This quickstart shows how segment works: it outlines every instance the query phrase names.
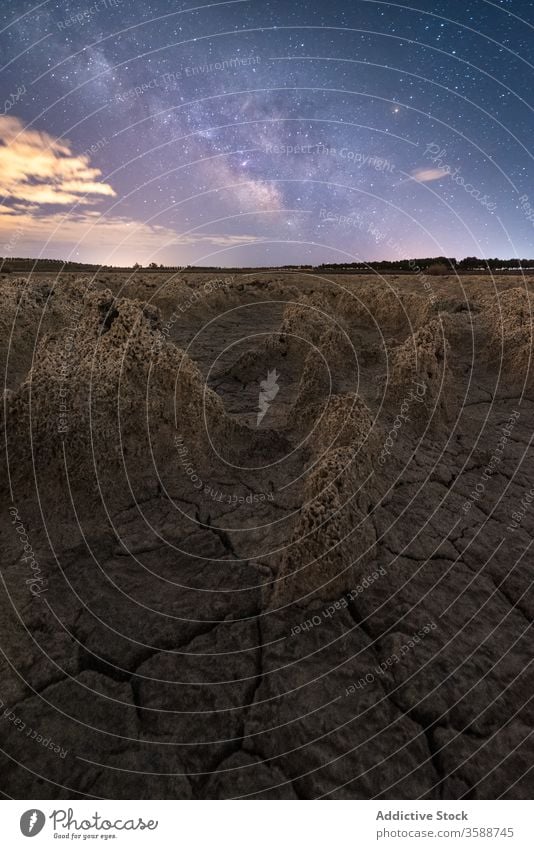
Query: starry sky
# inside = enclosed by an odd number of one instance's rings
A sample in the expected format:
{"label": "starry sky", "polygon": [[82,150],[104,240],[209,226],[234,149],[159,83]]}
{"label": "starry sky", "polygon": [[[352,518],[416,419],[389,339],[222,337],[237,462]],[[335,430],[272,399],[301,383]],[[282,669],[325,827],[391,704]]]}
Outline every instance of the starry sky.
{"label": "starry sky", "polygon": [[176,265],[267,265],[355,261],[429,256],[534,257],[534,190],[532,162],[534,66],[534,3],[529,0],[412,0],[406,3],[371,0],[243,0],[200,4],[193,0],[77,0],[73,2],[2,0],[0,11],[2,90],[0,101],[0,255],[39,256],[115,265],[153,262]]}

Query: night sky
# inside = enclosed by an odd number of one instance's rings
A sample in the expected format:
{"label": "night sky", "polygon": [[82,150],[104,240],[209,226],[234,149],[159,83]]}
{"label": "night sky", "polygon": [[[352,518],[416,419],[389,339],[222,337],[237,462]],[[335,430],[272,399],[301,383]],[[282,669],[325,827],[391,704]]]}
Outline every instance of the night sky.
{"label": "night sky", "polygon": [[200,5],[161,0],[80,0],[73,2],[3,0],[0,8],[2,79],[0,123],[0,255],[41,256],[110,264],[276,265],[433,256],[534,257],[534,192],[532,164],[534,65],[534,4],[528,0],[414,0],[409,5],[371,0],[246,0]]}

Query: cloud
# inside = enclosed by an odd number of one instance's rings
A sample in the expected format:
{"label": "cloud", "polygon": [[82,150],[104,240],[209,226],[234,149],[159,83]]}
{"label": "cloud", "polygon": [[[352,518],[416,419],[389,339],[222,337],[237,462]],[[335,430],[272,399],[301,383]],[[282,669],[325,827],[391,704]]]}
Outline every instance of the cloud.
{"label": "cloud", "polygon": [[[86,207],[105,196],[115,197],[115,193],[111,185],[100,181],[101,170],[91,167],[89,153],[74,154],[68,141],[59,140],[44,132],[25,128],[21,120],[13,116],[0,116],[0,191],[10,203],[0,204],[0,254],[5,256],[65,254],[95,256],[107,253],[106,261],[113,262],[140,252],[147,256],[172,247],[198,247],[201,253],[209,253],[218,248],[230,248],[263,241],[262,237],[246,234],[212,233],[198,230],[181,234],[171,228],[157,224],[146,223],[118,214],[100,212]],[[278,192],[266,183],[253,180],[239,183],[234,190],[240,204],[263,208],[279,204]],[[218,168],[218,177],[236,183],[236,175],[228,166]],[[68,210],[51,210],[49,205],[73,207]]]}
{"label": "cloud", "polygon": [[209,244],[222,247],[229,247],[260,242],[264,241],[264,237],[247,234],[226,234],[193,233],[180,236],[175,234],[173,244],[184,245]]}
{"label": "cloud", "polygon": [[425,169],[424,167],[412,172],[412,176],[416,181],[424,183],[441,179],[449,174],[448,170],[433,168]]}
{"label": "cloud", "polygon": [[22,212],[0,206],[0,246],[6,255],[20,255],[19,243],[10,250],[6,250],[15,225],[24,238],[24,242],[46,255],[50,248],[59,245],[93,250],[104,249],[128,249],[152,251],[175,246],[203,246],[230,247],[262,241],[261,237],[248,234],[226,234],[197,232],[181,234],[164,226],[147,224],[121,216],[100,216],[96,211],[81,211],[75,214],[53,213],[36,215],[37,208],[29,208]]}
{"label": "cloud", "polygon": [[89,156],[85,154],[77,155],[73,153],[69,142],[57,139],[45,132],[25,128],[23,122],[16,116],[0,116],[0,194],[7,198],[32,204],[51,205],[91,204],[101,196],[115,197],[115,193],[111,185],[100,181],[101,170],[90,166]]}

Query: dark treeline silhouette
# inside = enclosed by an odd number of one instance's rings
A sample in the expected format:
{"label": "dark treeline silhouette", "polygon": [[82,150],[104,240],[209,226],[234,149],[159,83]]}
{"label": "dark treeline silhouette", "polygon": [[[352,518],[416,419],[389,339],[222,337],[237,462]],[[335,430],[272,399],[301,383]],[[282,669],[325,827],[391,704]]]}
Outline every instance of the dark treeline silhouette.
{"label": "dark treeline silhouette", "polygon": [[8,257],[0,258],[0,273],[41,272],[52,272],[56,273],[65,272],[130,272],[139,270],[148,271],[181,271],[183,266],[164,266],[153,262],[144,267],[137,263],[132,266],[110,266],[44,258],[34,259],[30,258]]}
{"label": "dark treeline silhouette", "polygon": [[[394,261],[388,260],[368,262],[342,263],[338,264],[330,263],[316,266],[317,270],[334,269],[348,270],[353,269],[358,271],[367,269],[378,270],[391,270],[412,273],[418,269],[423,271],[434,268],[443,268],[444,272],[465,271],[480,271],[517,270],[534,268],[534,259],[504,259],[496,258],[482,259],[475,257],[467,257],[459,261],[455,258],[441,256],[437,257],[413,259],[406,259]],[[284,266],[284,268],[292,268],[292,266]]]}
{"label": "dark treeline silhouette", "polygon": [[0,273],[60,272],[121,272],[128,273],[141,271],[146,272],[235,273],[245,273],[257,271],[284,270],[290,271],[343,272],[362,273],[370,271],[405,273],[418,273],[427,271],[438,274],[446,274],[462,272],[504,272],[534,269],[534,259],[511,259],[467,257],[459,261],[455,257],[438,257],[346,263],[325,263],[318,265],[293,265],[248,267],[194,266],[169,266],[152,262],[145,266],[135,263],[131,266],[108,266],[44,258],[39,259],[12,257],[0,258]]}

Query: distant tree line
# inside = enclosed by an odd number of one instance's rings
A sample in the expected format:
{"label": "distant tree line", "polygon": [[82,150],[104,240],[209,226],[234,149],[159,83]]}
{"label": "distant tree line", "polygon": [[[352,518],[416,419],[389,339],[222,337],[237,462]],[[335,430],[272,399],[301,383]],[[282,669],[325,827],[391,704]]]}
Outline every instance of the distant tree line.
{"label": "distant tree line", "polygon": [[458,263],[457,267],[461,269],[488,269],[492,270],[507,269],[521,269],[534,268],[534,259],[501,259],[497,258],[481,260],[476,257],[467,257]]}
{"label": "distant tree line", "polygon": [[[417,267],[423,271],[433,267],[442,267],[447,271],[453,272],[457,270],[470,270],[491,271],[517,269],[527,269],[534,268],[534,259],[502,259],[498,258],[482,259],[475,257],[467,257],[459,261],[453,257],[437,257],[410,259],[347,263],[328,263],[317,266],[318,270],[334,269],[347,270],[363,270],[367,269],[380,270],[392,270],[404,272],[413,272]],[[284,268],[295,268],[300,266],[284,266]]]}
{"label": "distant tree line", "polygon": [[152,270],[181,271],[183,266],[163,266],[153,262],[144,268],[138,262],[131,266],[110,266],[43,258],[36,259],[13,257],[0,258],[0,273],[23,272],[53,272],[57,273],[64,272],[129,272],[137,270]]}
{"label": "distant tree line", "polygon": [[145,266],[135,262],[132,266],[106,266],[53,259],[39,259],[12,257],[0,258],[0,273],[23,272],[107,272],[156,271],[197,273],[226,272],[247,272],[277,270],[300,271],[344,271],[363,272],[371,270],[410,273],[425,271],[444,273],[467,271],[502,271],[534,269],[534,259],[511,259],[467,257],[459,261],[453,257],[438,256],[425,258],[345,263],[324,263],[318,266],[306,265],[287,265],[272,267],[239,267],[233,268],[217,266],[169,266],[152,262]]}

